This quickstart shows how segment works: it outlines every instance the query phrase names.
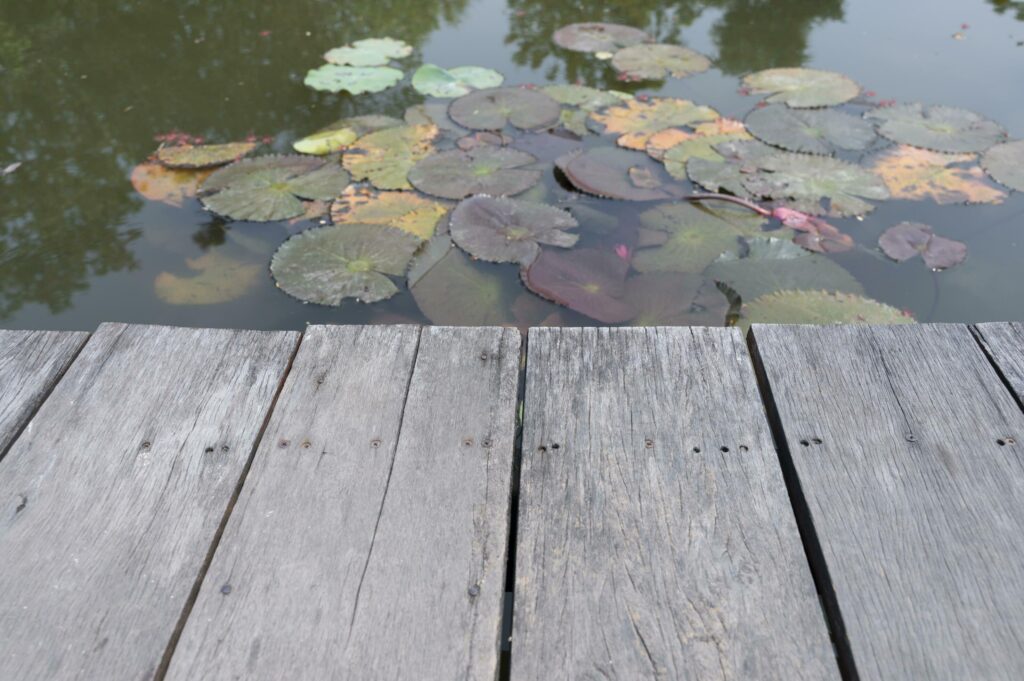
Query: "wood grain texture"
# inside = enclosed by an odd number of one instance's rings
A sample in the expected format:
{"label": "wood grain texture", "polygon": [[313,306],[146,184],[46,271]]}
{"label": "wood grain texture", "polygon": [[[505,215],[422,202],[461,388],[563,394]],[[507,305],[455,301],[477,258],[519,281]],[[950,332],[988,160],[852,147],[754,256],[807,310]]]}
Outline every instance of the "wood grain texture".
{"label": "wood grain texture", "polygon": [[494,679],[497,671],[519,364],[519,336],[514,330],[428,328],[420,330],[410,327],[312,327],[307,334],[264,440],[171,663],[169,679]]}
{"label": "wood grain texture", "polygon": [[583,679],[780,679],[838,679],[838,671],[744,343],[736,330],[693,328],[572,329],[531,329],[529,340],[511,671],[512,680]]}
{"label": "wood grain texture", "polygon": [[2,457],[11,443],[35,412],[39,405],[65,371],[88,337],[88,333],[80,332],[12,331],[0,330],[0,457]]}
{"label": "wood grain texture", "polygon": [[878,327],[779,327],[754,325],[753,336],[796,474],[835,594],[825,594],[837,604],[860,680],[1020,680],[1024,664],[1024,462],[1020,444],[999,446],[998,440],[1024,442],[1024,416],[964,325],[933,325]]}
{"label": "wood grain texture", "polygon": [[991,360],[998,368],[1018,400],[1024,402],[1024,323],[1018,322],[990,323],[979,324],[974,327],[977,336]]}
{"label": "wood grain texture", "polygon": [[0,465],[0,492],[4,498],[0,525],[0,673],[1,679],[146,679],[154,676],[196,583],[298,340],[298,334],[184,329],[104,324],[97,330]]}

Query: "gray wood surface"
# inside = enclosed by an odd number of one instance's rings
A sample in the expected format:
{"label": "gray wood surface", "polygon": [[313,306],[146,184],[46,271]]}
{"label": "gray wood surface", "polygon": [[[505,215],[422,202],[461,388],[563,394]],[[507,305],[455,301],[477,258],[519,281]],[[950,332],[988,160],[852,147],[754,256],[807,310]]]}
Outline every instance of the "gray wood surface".
{"label": "gray wood surface", "polygon": [[838,679],[838,671],[745,346],[736,329],[673,328],[589,329],[532,329],[529,334],[511,676],[516,681],[560,679],[720,679],[751,680]]}
{"label": "gray wood surface", "polygon": [[1024,322],[1008,322],[1006,323],[989,323],[979,324],[974,327],[978,338],[991,360],[995,364],[1018,399],[1024,403]]}
{"label": "gray wood surface", "polygon": [[410,327],[310,327],[171,663],[169,679],[495,679],[497,671],[519,364],[519,337],[515,330],[428,328],[420,330]]}
{"label": "gray wood surface", "polygon": [[89,333],[79,332],[36,331],[16,331],[0,330],[0,459],[8,447],[32,416],[42,401],[62,375],[88,337]]}
{"label": "gray wood surface", "polygon": [[1019,680],[1024,674],[1024,549],[1024,416],[964,325],[925,325],[882,327],[778,327],[754,325],[753,334],[792,461],[835,593],[825,597],[837,603],[859,680]]}
{"label": "gray wood surface", "polygon": [[154,677],[193,590],[292,355],[299,334],[185,329],[104,324],[98,329],[0,464],[0,485],[4,504],[0,527],[0,677],[5,680],[142,679]]}

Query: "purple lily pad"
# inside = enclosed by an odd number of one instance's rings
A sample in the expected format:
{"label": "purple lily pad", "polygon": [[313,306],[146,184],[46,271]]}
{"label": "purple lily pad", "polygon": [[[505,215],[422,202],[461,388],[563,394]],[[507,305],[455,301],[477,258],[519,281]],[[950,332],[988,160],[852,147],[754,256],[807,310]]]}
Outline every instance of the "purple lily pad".
{"label": "purple lily pad", "polygon": [[888,257],[899,262],[905,261],[920,255],[929,268],[935,270],[946,269],[959,264],[965,260],[967,255],[967,247],[964,243],[936,235],[930,226],[911,222],[902,222],[886,230],[879,238],[879,246]]}
{"label": "purple lily pad", "polygon": [[450,222],[451,237],[458,246],[475,258],[492,262],[516,262],[528,266],[540,252],[539,243],[566,248],[576,245],[579,236],[562,231],[578,227],[577,221],[566,211],[534,202],[484,196],[475,196],[462,201],[453,211]]}
{"label": "purple lily pad", "polygon": [[717,287],[714,281],[699,274],[676,272],[653,272],[631,277],[626,283],[625,300],[633,306],[636,314],[632,321],[633,326],[723,326],[730,306],[728,299]]}
{"label": "purple lily pad", "polygon": [[645,154],[618,148],[598,147],[579,153],[571,153],[558,159],[556,164],[570,182],[580,191],[605,198],[636,201],[646,201],[670,199],[675,196],[665,188],[660,180],[664,175],[663,169]]}
{"label": "purple lily pad", "polygon": [[543,250],[530,267],[524,271],[523,278],[527,288],[544,298],[574,310],[601,322],[610,324],[628,321],[636,315],[632,306],[622,298],[625,294],[625,276],[628,270],[628,264],[613,252],[590,249],[578,249],[566,252]]}

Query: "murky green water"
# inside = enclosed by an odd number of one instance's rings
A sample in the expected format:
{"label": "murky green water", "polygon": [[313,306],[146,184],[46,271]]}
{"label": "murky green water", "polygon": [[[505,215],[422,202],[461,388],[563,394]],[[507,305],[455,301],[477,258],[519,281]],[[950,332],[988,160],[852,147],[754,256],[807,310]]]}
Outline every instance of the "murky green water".
{"label": "murky green water", "polygon": [[[397,115],[423,98],[407,87],[356,97],[318,93],[302,85],[302,78],[328,48],[365,37],[389,35],[410,42],[417,50],[402,66],[410,72],[421,63],[482,65],[503,72],[507,84],[580,81],[598,87],[622,87],[608,66],[590,56],[556,49],[549,39],[556,27],[576,21],[614,21],[645,28],[660,40],[685,44],[714,58],[713,70],[642,92],[689,98],[741,118],[755,102],[737,91],[740,75],[772,66],[807,66],[844,72],[881,98],[970,108],[1003,124],[1012,138],[1024,137],[1024,1],[938,0],[929,3],[885,0],[634,0],[628,3],[549,0],[382,0],[351,2],[238,3],[206,1],[11,0],[0,4],[0,167],[19,161],[23,165],[0,181],[0,326],[15,328],[90,328],[106,320],[206,326],[297,328],[307,323],[425,321],[408,294],[372,306],[351,302],[337,308],[303,305],[277,289],[268,273],[242,298],[219,305],[167,305],[154,294],[154,280],[163,272],[188,275],[187,261],[212,250],[265,263],[274,249],[296,229],[279,224],[228,223],[213,217],[192,200],[179,208],[143,199],[129,183],[130,171],[155,149],[154,135],[176,129],[224,142],[250,135],[273,136],[272,148],[287,152],[292,141],[344,116],[373,112]],[[939,206],[931,202],[886,201],[863,220],[834,221],[862,244],[873,247],[882,230],[904,219],[923,222],[970,247],[967,262],[937,275],[918,265],[894,263],[861,250],[834,256],[864,284],[867,295],[908,311],[924,322],[1024,319],[1024,197],[1013,194],[997,206]],[[521,289],[515,267],[490,266],[501,272],[514,295]],[[562,311],[564,324],[592,324],[582,315]]]}

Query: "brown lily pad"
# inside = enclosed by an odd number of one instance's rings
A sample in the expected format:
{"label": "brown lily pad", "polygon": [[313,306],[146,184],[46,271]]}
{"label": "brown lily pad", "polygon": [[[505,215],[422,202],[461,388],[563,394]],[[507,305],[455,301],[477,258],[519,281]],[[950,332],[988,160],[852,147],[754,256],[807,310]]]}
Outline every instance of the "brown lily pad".
{"label": "brown lily pad", "polygon": [[920,255],[929,268],[935,270],[947,269],[963,262],[967,255],[967,247],[964,243],[935,235],[932,227],[920,223],[902,222],[886,230],[879,238],[879,246],[886,255],[899,263]]}
{"label": "brown lily pad", "polygon": [[623,299],[626,291],[625,280],[628,264],[611,251],[601,251],[593,249],[576,249],[565,252],[543,250],[530,267],[524,271],[523,278],[527,288],[542,297],[604,323],[610,324],[628,321],[635,316],[635,309]]}

